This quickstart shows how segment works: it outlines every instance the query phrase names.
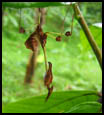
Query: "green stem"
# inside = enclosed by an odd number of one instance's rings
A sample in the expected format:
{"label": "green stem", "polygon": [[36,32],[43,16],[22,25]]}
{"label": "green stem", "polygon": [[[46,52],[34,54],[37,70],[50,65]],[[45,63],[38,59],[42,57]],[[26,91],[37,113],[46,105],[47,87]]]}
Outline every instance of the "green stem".
{"label": "green stem", "polygon": [[81,13],[81,12],[77,4],[74,4],[73,6],[75,13],[76,18],[80,24],[87,38],[87,39],[89,42],[93,50],[100,65],[101,69],[102,69],[102,54],[94,39],[94,38],[88,27],[88,26],[82,14]]}
{"label": "green stem", "polygon": [[72,36],[73,26],[74,15],[72,15],[72,21],[71,30],[71,34]]}
{"label": "green stem", "polygon": [[19,19],[19,30],[21,26],[21,8],[19,11],[20,16]]}
{"label": "green stem", "polygon": [[43,49],[43,50],[45,62],[46,73],[48,70],[47,59],[46,54],[46,50],[44,46]]}
{"label": "green stem", "polygon": [[[44,32],[47,34],[54,34],[61,35],[61,33],[51,32]],[[63,33],[62,35],[64,35]]]}

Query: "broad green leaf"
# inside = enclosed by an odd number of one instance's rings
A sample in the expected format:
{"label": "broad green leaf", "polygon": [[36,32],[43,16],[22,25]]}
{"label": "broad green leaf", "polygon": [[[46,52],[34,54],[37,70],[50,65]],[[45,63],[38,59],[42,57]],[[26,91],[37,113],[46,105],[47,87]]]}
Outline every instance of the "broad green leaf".
{"label": "broad green leaf", "polygon": [[[4,2],[1,4],[5,7],[16,8],[24,8],[37,7],[38,8],[43,7],[56,6],[63,6],[71,4],[69,2],[68,4],[61,2]],[[75,3],[74,1],[73,4]]]}
{"label": "broad green leaf", "polygon": [[90,113],[88,112],[93,113],[99,113],[101,109],[101,104],[97,102],[86,102],[82,103],[78,105],[73,107],[72,110],[66,112],[69,113]]}
{"label": "broad green leaf", "polygon": [[[33,97],[27,99],[21,100],[17,102],[6,105],[3,108],[3,113],[61,113],[68,112],[72,110],[76,110],[76,114],[77,112],[76,105],[77,107],[81,106],[80,104],[84,103],[88,102],[86,103],[90,102],[90,105],[88,106],[88,104],[87,103],[86,109],[88,108],[92,106],[93,109],[93,110],[86,111],[90,113],[91,112],[96,112],[94,113],[98,112],[98,111],[101,106],[101,104],[96,105],[96,103],[99,98],[97,95],[97,93],[93,91],[66,91],[64,92],[56,92],[52,93],[52,94],[47,102],[45,102],[45,99],[46,95],[41,96]],[[84,108],[82,112],[83,114],[84,112]],[[93,106],[96,106],[95,109]],[[94,104],[95,102],[95,105]]]}
{"label": "broad green leaf", "polygon": [[[90,26],[89,28],[92,34],[93,35],[96,42],[100,49],[101,47],[102,49],[102,28],[94,26]],[[81,42],[83,46],[86,51],[90,49],[91,49],[91,47],[82,29],[80,32],[80,36]]]}

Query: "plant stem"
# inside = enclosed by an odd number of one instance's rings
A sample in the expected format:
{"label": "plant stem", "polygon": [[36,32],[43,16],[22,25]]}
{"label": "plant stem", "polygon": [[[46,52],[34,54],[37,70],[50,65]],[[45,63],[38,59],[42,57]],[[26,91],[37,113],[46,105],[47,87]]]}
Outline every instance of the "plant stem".
{"label": "plant stem", "polygon": [[56,39],[56,37],[50,34],[47,35],[54,39]]}
{"label": "plant stem", "polygon": [[73,26],[74,14],[72,16],[72,21],[71,30],[71,34],[72,36]]}
{"label": "plant stem", "polygon": [[19,30],[21,26],[21,9],[19,9],[19,16],[20,14],[19,21]]}
{"label": "plant stem", "polygon": [[[61,35],[61,33],[51,32],[44,32],[47,34],[54,34]],[[62,35],[64,35],[63,33]]]}
{"label": "plant stem", "polygon": [[89,29],[87,24],[82,14],[81,13],[81,12],[77,4],[73,4],[73,6],[75,13],[76,18],[80,24],[87,38],[87,39],[89,42],[93,50],[100,65],[100,66],[102,70],[102,54],[99,48],[96,43],[92,34]]}
{"label": "plant stem", "polygon": [[46,54],[46,50],[44,46],[43,49],[43,50],[45,62],[46,73],[48,70],[47,59]]}

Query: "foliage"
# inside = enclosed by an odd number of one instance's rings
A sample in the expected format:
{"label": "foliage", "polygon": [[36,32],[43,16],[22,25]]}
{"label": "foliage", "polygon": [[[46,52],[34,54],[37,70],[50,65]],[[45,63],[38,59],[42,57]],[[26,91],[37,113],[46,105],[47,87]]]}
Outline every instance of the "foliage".
{"label": "foliage", "polygon": [[[42,8],[42,7],[49,7],[49,6],[64,6],[65,5],[66,6],[67,4],[63,3],[63,2],[51,2],[51,5],[50,2],[30,2],[29,4],[28,2],[16,2],[14,3],[14,2],[4,2],[2,4],[5,7],[10,7],[10,8],[29,8],[30,7],[31,8],[31,7],[36,7],[37,8],[39,7],[40,8],[41,7]],[[69,5],[69,4],[68,5]]]}
{"label": "foliage", "polygon": [[17,102],[9,104],[4,107],[3,108],[3,114],[4,112],[7,113],[97,113],[99,112],[101,108],[101,104],[97,103],[98,97],[95,92],[91,91],[68,91],[70,92],[66,91],[68,92],[54,92],[51,96],[51,98],[47,101],[49,102],[45,102],[44,100],[46,96],[46,95],[39,96],[21,100]]}
{"label": "foliage", "polygon": [[[95,26],[91,26],[89,27],[91,32],[93,35],[96,42],[100,49],[101,47],[102,49],[102,28],[100,28]],[[85,35],[82,29],[80,32],[80,38],[83,46],[86,51],[90,49],[91,47],[89,44],[88,40],[87,40]]]}
{"label": "foliage", "polygon": [[[102,18],[102,2],[82,2],[84,3],[80,3],[80,7],[82,12],[83,10],[83,15],[84,15],[86,22],[87,20],[88,25],[91,25],[93,23],[101,22],[102,20],[101,16]],[[93,14],[97,13],[96,14],[96,15]],[[97,6],[97,7],[96,8],[96,6]],[[90,13],[89,14],[89,12],[90,12]]]}

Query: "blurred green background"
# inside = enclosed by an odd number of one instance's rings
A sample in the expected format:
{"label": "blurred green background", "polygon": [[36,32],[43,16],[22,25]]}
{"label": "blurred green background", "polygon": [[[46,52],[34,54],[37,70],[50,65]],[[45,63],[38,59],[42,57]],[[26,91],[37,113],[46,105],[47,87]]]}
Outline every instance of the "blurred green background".
{"label": "blurred green background", "polygon": [[[9,8],[3,8],[2,29],[2,104],[4,104],[15,101],[22,98],[26,97],[39,95],[47,93],[47,90],[43,82],[43,77],[45,73],[44,58],[43,52],[41,46],[40,48],[40,52],[37,59],[37,64],[35,74],[33,78],[33,83],[30,85],[24,85],[24,79],[26,71],[26,67],[28,62],[31,51],[26,48],[24,44],[24,43],[29,36],[34,30],[34,18],[36,15],[34,8],[23,8],[22,11],[22,16],[21,25],[27,30],[25,34],[20,34],[19,31],[19,26],[18,22],[19,18],[19,9]],[[71,37],[65,37],[64,35],[61,42],[56,42],[54,38],[48,37],[46,46],[47,52],[47,57],[48,61],[52,62],[53,66],[53,79],[54,91],[62,91],[74,89],[83,90],[83,89],[90,90],[95,90],[99,91],[101,90],[102,82],[102,73],[100,67],[94,54],[89,44],[88,44],[84,34],[80,26],[76,20],[74,18],[74,24],[73,33]],[[45,20],[46,23],[43,26],[44,33],[45,32],[61,32],[62,24],[63,19],[66,14],[67,9],[69,8],[69,10],[67,16],[65,20],[64,29],[63,33],[70,29],[73,11],[72,7],[64,6],[60,6],[62,7],[47,7],[46,10],[47,12]],[[90,2],[92,3],[82,2],[84,3],[80,3],[80,8],[85,19],[88,24],[95,39],[99,47],[102,48],[102,28],[93,26],[93,24],[98,23],[102,23],[102,3],[100,2]]]}

